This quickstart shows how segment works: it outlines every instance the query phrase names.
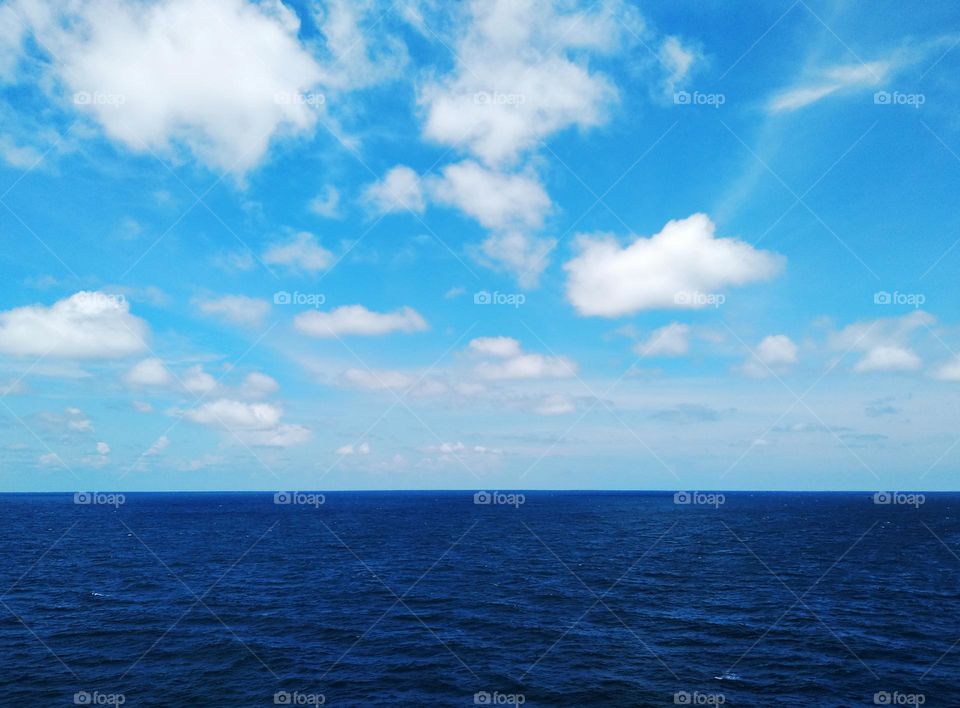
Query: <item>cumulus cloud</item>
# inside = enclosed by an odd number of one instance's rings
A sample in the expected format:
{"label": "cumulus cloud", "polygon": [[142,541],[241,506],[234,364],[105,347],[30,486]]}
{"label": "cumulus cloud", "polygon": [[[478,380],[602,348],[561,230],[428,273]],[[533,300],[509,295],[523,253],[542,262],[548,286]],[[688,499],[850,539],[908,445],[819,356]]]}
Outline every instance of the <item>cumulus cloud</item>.
{"label": "cumulus cloud", "polygon": [[272,140],[278,135],[311,132],[317,117],[315,105],[298,98],[311,92],[322,76],[320,65],[298,41],[299,21],[295,13],[280,2],[252,3],[241,0],[160,0],[148,4],[104,0],[62,4],[50,12],[26,12],[39,45],[52,55],[48,70],[74,96],[77,108],[98,123],[107,136],[134,151],[170,153],[184,147],[209,167],[241,175],[262,161]]}
{"label": "cumulus cloud", "polygon": [[773,253],[756,249],[746,242],[733,238],[716,238],[714,223],[704,214],[696,214],[687,218],[668,222],[659,233],[649,238],[639,237],[623,248],[613,235],[578,236],[579,255],[563,265],[568,277],[566,290],[568,299],[581,315],[616,317],[648,309],[697,309],[713,303],[710,296],[725,288],[771,279],[783,269],[784,259]]}
{"label": "cumulus cloud", "polygon": [[956,357],[936,367],[934,374],[934,378],[946,381],[960,381],[960,357]]}
{"label": "cumulus cloud", "polygon": [[158,358],[149,358],[139,362],[129,369],[123,379],[132,386],[167,386],[173,383],[174,378],[162,360]]}
{"label": "cumulus cloud", "polygon": [[393,370],[373,370],[352,368],[342,372],[341,381],[347,386],[371,390],[404,390],[414,384],[416,380],[413,376],[404,372]]}
{"label": "cumulus cloud", "polygon": [[339,447],[336,451],[336,454],[343,456],[360,455],[368,455],[372,451],[368,442],[363,442],[357,445],[350,444]]}
{"label": "cumulus cloud", "polygon": [[314,311],[302,313],[294,319],[294,325],[298,331],[311,336],[320,337],[333,337],[345,335],[371,336],[388,334],[394,332],[411,333],[428,330],[428,325],[422,316],[410,307],[405,307],[392,312],[381,313],[369,310],[361,305],[349,305],[327,312]]}
{"label": "cumulus cloud", "polygon": [[922,368],[922,361],[912,348],[911,339],[916,331],[929,328],[936,320],[932,315],[921,310],[903,316],[878,319],[853,323],[830,335],[828,339],[828,347],[840,351],[855,351],[863,354],[853,367],[854,371],[861,373],[888,371],[914,371]]}
{"label": "cumulus cloud", "polygon": [[217,298],[198,300],[196,304],[202,314],[218,318],[228,323],[243,326],[260,326],[270,310],[270,304],[264,300],[238,295],[228,295]]}
{"label": "cumulus cloud", "polygon": [[306,232],[300,232],[291,239],[283,242],[276,243],[267,248],[262,257],[263,262],[269,265],[283,266],[293,271],[303,271],[309,273],[313,273],[327,269],[333,261],[333,254],[318,243],[316,238],[313,234]]}
{"label": "cumulus cloud", "polygon": [[564,378],[574,376],[577,370],[576,363],[565,357],[556,357],[533,353],[525,353],[517,340],[506,337],[483,337],[472,340],[468,345],[471,351],[488,359],[476,365],[474,371],[479,378],[490,380],[534,379],[551,378]]}
{"label": "cumulus cloud", "polygon": [[268,375],[257,372],[250,372],[244,379],[240,387],[240,393],[243,398],[257,399],[266,397],[274,393],[279,389],[279,385],[276,380]]}
{"label": "cumulus cloud", "polygon": [[419,175],[412,169],[406,166],[400,165],[391,169],[382,180],[368,186],[364,193],[364,199],[379,213],[411,211],[415,213],[422,213],[425,208],[425,202]]}
{"label": "cumulus cloud", "polygon": [[550,416],[567,414],[576,411],[576,406],[574,401],[571,397],[561,394],[556,394],[544,398],[534,406],[534,411],[540,415]]}
{"label": "cumulus cloud", "polygon": [[205,372],[201,365],[194,365],[186,370],[180,377],[180,382],[187,391],[195,395],[204,395],[214,390],[217,386],[217,382],[212,375]]}
{"label": "cumulus cloud", "polygon": [[311,212],[319,216],[327,218],[338,218],[340,215],[340,194],[338,189],[332,185],[326,185],[321,193],[316,196],[309,202],[308,207]]}
{"label": "cumulus cloud", "polygon": [[634,350],[639,356],[648,357],[674,357],[686,355],[689,351],[691,329],[689,325],[675,322],[653,331],[648,339],[635,345]]}
{"label": "cumulus cloud", "polygon": [[514,228],[539,228],[551,204],[550,198],[535,176],[531,174],[513,174],[496,171],[483,166],[474,161],[469,160],[443,167],[440,175],[430,181],[431,194],[437,202],[458,208],[487,228],[499,230]]}
{"label": "cumulus cloud", "polygon": [[96,443],[96,452],[100,455],[107,455],[110,453],[111,449],[108,443],[102,441]]}
{"label": "cumulus cloud", "polygon": [[283,410],[279,407],[270,403],[258,402],[252,403],[223,398],[207,402],[184,412],[184,417],[199,424],[226,430],[246,444],[259,446],[286,447],[303,443],[310,438],[310,430],[303,425],[282,423]]}
{"label": "cumulus cloud", "polygon": [[742,366],[743,373],[758,378],[769,376],[771,372],[778,373],[795,364],[798,358],[798,349],[795,343],[786,335],[772,335],[764,338],[754,349]]}
{"label": "cumulus cloud", "polygon": [[31,305],[0,312],[0,353],[22,356],[50,356],[70,358],[111,358],[128,356],[144,350],[149,328],[144,321],[130,313],[128,303],[123,299],[106,293],[81,291],[48,307],[41,305]]}

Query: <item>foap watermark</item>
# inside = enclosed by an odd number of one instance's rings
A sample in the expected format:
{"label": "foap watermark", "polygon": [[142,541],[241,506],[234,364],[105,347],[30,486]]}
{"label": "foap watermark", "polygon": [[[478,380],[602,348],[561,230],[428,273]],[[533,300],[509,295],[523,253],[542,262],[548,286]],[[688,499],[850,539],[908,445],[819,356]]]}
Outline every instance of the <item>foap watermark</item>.
{"label": "foap watermark", "polygon": [[918,508],[925,503],[926,499],[925,495],[921,493],[889,492],[884,491],[874,492],[873,499],[873,504],[878,505],[912,506]]}
{"label": "foap watermark", "polygon": [[525,503],[525,495],[521,493],[504,493],[496,491],[492,492],[482,491],[478,491],[473,496],[474,505],[491,505],[512,506],[516,508]]}
{"label": "foap watermark", "polygon": [[473,300],[475,305],[505,305],[517,308],[525,304],[526,298],[523,293],[502,293],[498,291],[491,292],[483,290],[474,293]]}
{"label": "foap watermark", "polygon": [[274,102],[279,105],[296,105],[319,106],[326,104],[326,99],[324,93],[312,92],[278,92],[274,94]]}
{"label": "foap watermark", "polygon": [[727,101],[724,93],[708,93],[697,91],[692,92],[684,91],[674,92],[673,99],[674,105],[711,106],[717,109]]}
{"label": "foap watermark", "polygon": [[289,305],[319,308],[325,304],[326,298],[323,293],[307,293],[296,291],[291,292],[287,291],[276,291],[273,296],[274,305]]}
{"label": "foap watermark", "polygon": [[97,291],[82,291],[73,296],[76,302],[99,308],[104,307],[122,307],[127,303],[125,295],[121,293],[108,293]]}
{"label": "foap watermark", "polygon": [[875,705],[910,705],[917,706],[925,704],[926,698],[924,694],[919,693],[913,694],[896,691],[891,692],[887,691],[877,691],[872,698]]}
{"label": "foap watermark", "polygon": [[88,691],[82,690],[74,693],[73,702],[76,705],[89,706],[116,706],[123,705],[126,701],[126,696],[122,693],[106,693],[98,691]]}
{"label": "foap watermark", "polygon": [[715,308],[718,308],[725,303],[726,299],[725,295],[721,293],[705,293],[697,291],[682,291],[675,294],[674,299],[675,304],[682,307],[689,307],[698,308],[711,306]]}
{"label": "foap watermark", "polygon": [[278,691],[274,693],[273,701],[275,705],[299,706],[316,705],[324,705],[326,701],[325,695],[321,693],[306,693],[298,691]]}
{"label": "foap watermark", "polygon": [[718,508],[725,503],[725,495],[721,493],[710,493],[695,491],[691,492],[685,491],[678,491],[673,496],[674,504],[681,505],[712,506]]}
{"label": "foap watermark", "polygon": [[898,291],[879,291],[874,293],[873,299],[874,305],[889,305],[910,306],[917,309],[923,306],[926,301],[925,295],[921,293],[902,293]]}
{"label": "foap watermark", "polygon": [[526,98],[524,94],[510,93],[495,91],[481,91],[474,94],[474,103],[478,105],[522,105],[526,102]]}
{"label": "foap watermark", "polygon": [[318,493],[294,492],[281,491],[274,494],[273,500],[275,505],[287,505],[310,506],[317,508],[325,504],[325,495]]}
{"label": "foap watermark", "polygon": [[526,700],[525,695],[520,693],[514,694],[502,693],[498,691],[489,692],[487,691],[479,691],[474,694],[473,699],[475,705],[513,705],[518,706],[524,704]]}
{"label": "foap watermark", "polygon": [[86,91],[81,91],[73,94],[73,101],[75,105],[109,106],[118,107],[126,103],[126,96],[123,94],[110,93],[97,91],[92,92]]}
{"label": "foap watermark", "polygon": [[691,692],[685,691],[678,691],[673,694],[673,702],[677,705],[723,705],[726,701],[725,695],[721,693],[714,693],[695,691]]}
{"label": "foap watermark", "polygon": [[926,99],[924,93],[908,93],[896,91],[879,91],[874,93],[874,104],[879,105],[891,105],[910,106],[917,109],[925,103]]}
{"label": "foap watermark", "polygon": [[125,495],[120,493],[85,492],[76,492],[73,497],[73,501],[75,505],[101,506],[112,506],[116,508],[125,503]]}

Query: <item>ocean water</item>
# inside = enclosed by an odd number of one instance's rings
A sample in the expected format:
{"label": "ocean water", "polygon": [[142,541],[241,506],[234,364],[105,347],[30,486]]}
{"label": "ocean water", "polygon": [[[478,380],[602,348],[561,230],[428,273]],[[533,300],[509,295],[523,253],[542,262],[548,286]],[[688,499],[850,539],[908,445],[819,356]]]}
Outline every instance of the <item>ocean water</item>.
{"label": "ocean water", "polygon": [[0,495],[0,705],[252,706],[257,705],[567,705],[571,706],[722,705],[762,706],[960,705],[960,496],[934,494],[877,505],[870,494],[727,494],[720,499],[702,495],[678,505],[671,493],[529,493],[476,500],[467,492],[413,493],[333,493],[275,501],[272,494],[132,494],[75,501],[73,495]]}

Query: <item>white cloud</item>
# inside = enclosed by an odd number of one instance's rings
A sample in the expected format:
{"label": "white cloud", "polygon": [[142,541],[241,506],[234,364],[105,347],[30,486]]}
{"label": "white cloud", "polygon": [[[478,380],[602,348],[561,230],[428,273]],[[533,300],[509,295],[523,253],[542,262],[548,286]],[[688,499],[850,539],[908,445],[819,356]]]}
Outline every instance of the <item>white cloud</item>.
{"label": "white cloud", "polygon": [[431,196],[439,203],[456,207],[489,229],[501,230],[515,228],[539,228],[551,206],[551,200],[534,174],[510,174],[489,169],[472,160],[444,166],[440,176],[430,179]]}
{"label": "white cloud", "polygon": [[825,68],[817,78],[809,83],[799,85],[786,90],[771,99],[768,105],[769,112],[790,112],[817,102],[836,93],[859,88],[875,87],[883,81],[894,66],[891,61],[876,61],[876,62],[841,65]]}
{"label": "white cloud", "polygon": [[674,94],[691,72],[695,64],[700,58],[699,52],[691,47],[684,45],[680,38],[673,36],[667,36],[661,43],[658,54],[659,62],[666,71],[666,75],[663,81],[664,96],[669,100],[673,100]]}
{"label": "white cloud", "polygon": [[396,332],[411,333],[428,330],[427,322],[411,307],[404,307],[393,312],[381,313],[369,310],[361,305],[351,305],[337,308],[328,312],[320,312],[314,311],[302,313],[294,318],[294,325],[298,331],[311,336],[320,337],[332,337],[344,335],[374,336]]}
{"label": "white cloud", "polygon": [[168,447],[170,442],[168,437],[166,435],[162,435],[156,440],[151,445],[142,455],[144,457],[154,457],[159,455]]}
{"label": "white cloud", "polygon": [[318,244],[315,235],[305,232],[300,232],[288,241],[272,245],[264,253],[262,258],[265,264],[284,266],[293,271],[303,271],[311,273],[327,269],[333,261],[333,254]]}
{"label": "white cloud", "polygon": [[764,338],[747,358],[742,367],[743,373],[756,378],[766,377],[772,373],[779,373],[797,362],[798,347],[787,335],[772,335]]}
{"label": "white cloud", "polygon": [[640,237],[624,248],[612,235],[579,236],[578,240],[579,254],[563,265],[568,274],[567,297],[581,315],[616,317],[647,309],[695,309],[708,306],[715,301],[708,297],[723,288],[772,279],[783,269],[784,260],[781,256],[754,248],[746,242],[733,238],[716,238],[714,223],[704,214],[695,214],[687,218],[668,222],[658,234],[648,238]]}
{"label": "white cloud", "polygon": [[335,453],[342,456],[359,455],[368,455],[372,451],[368,442],[364,442],[357,445],[350,444],[338,447]]}
{"label": "white cloud", "polygon": [[41,46],[51,52],[50,70],[72,96],[81,92],[93,99],[77,103],[77,108],[93,118],[110,138],[137,152],[173,152],[182,145],[211,168],[240,175],[262,161],[272,140],[278,135],[311,132],[316,120],[316,108],[296,98],[310,92],[321,78],[321,67],[298,40],[299,21],[295,13],[280,2],[252,3],[241,0],[161,0],[147,4],[109,1],[61,4],[57,11],[33,13],[33,29]]}
{"label": "white cloud", "polygon": [[686,355],[689,351],[691,329],[689,325],[674,322],[668,325],[654,330],[646,341],[637,343],[634,347],[634,351],[639,355],[645,357],[674,357]]}
{"label": "white cloud", "polygon": [[250,372],[244,379],[240,388],[241,395],[245,398],[257,399],[265,397],[274,393],[279,389],[279,385],[275,379],[265,374],[258,372]]}
{"label": "white cloud", "polygon": [[956,357],[937,367],[933,374],[934,378],[946,381],[960,381],[960,357]]}
{"label": "white cloud", "polygon": [[127,383],[134,386],[169,386],[174,380],[172,375],[162,360],[158,358],[148,358],[137,363],[126,373],[124,378]]}
{"label": "white cloud", "polygon": [[132,405],[136,411],[143,413],[148,413],[153,411],[154,409],[150,403],[141,401],[133,401]]}
{"label": "white cloud", "polygon": [[326,185],[321,193],[309,202],[308,208],[315,214],[327,218],[338,218],[340,215],[340,194],[337,188],[332,185]]}
{"label": "white cloud", "polygon": [[209,374],[204,372],[201,365],[194,365],[185,371],[180,378],[180,382],[187,391],[195,395],[201,395],[209,393],[217,387],[217,382],[214,377]]}
{"label": "white cloud", "polygon": [[333,58],[329,65],[324,67],[324,83],[338,89],[358,89],[368,87],[399,76],[408,60],[406,48],[402,41],[384,32],[383,7],[369,0],[328,0],[321,10],[318,2],[318,26],[326,41],[326,47]]}
{"label": "white cloud", "polygon": [[485,337],[472,340],[468,346],[474,353],[491,358],[476,365],[474,371],[478,377],[488,380],[501,380],[559,378],[574,376],[577,370],[576,364],[568,358],[524,353],[518,341],[507,337]]}
{"label": "white cloud", "polygon": [[216,298],[197,301],[197,306],[203,314],[220,318],[228,323],[243,326],[260,326],[270,310],[270,304],[264,300],[238,295],[229,295]]}
{"label": "white cloud", "polygon": [[497,269],[504,270],[516,277],[520,287],[536,287],[541,274],[549,263],[548,256],[556,243],[555,239],[537,237],[521,231],[493,232],[480,245],[478,259]]}
{"label": "white cloud", "polygon": [[875,347],[866,352],[865,356],[855,364],[854,371],[860,373],[884,371],[914,371],[920,369],[922,365],[922,361],[914,352],[907,348],[893,345],[885,345]]}
{"label": "white cloud", "polygon": [[[574,126],[584,129],[604,123],[610,106],[617,101],[617,91],[605,76],[589,69],[590,56],[616,51],[631,19],[630,9],[621,6],[566,13],[560,4],[547,0],[520,1],[498,0],[470,3],[468,26],[457,29],[459,38],[454,49],[455,67],[449,75],[424,83],[418,99],[427,111],[423,134],[431,140],[450,145],[465,145],[468,150],[490,164],[508,162],[555,132]],[[623,25],[616,15],[625,18]]]}
{"label": "white cloud", "polygon": [[128,304],[124,299],[104,293],[81,291],[48,307],[41,305],[31,305],[0,312],[0,352],[21,356],[25,355],[85,358],[105,358],[122,357],[142,351],[145,347],[145,339],[148,334],[147,324],[139,318],[130,314]]}
{"label": "white cloud", "polygon": [[364,193],[364,199],[371,204],[378,213],[385,213],[411,211],[415,213],[422,213],[425,208],[425,203],[420,178],[415,171],[405,165],[398,165],[390,170],[383,179],[367,187]]}
{"label": "white cloud", "polygon": [[111,449],[108,443],[101,441],[102,442],[97,442],[96,446],[96,450],[99,455],[107,455],[110,453]]}
{"label": "white cloud", "polygon": [[576,406],[572,398],[568,396],[559,394],[546,397],[535,406],[534,410],[537,414],[548,416],[567,414],[576,411]]}
{"label": "white cloud", "polygon": [[310,438],[310,430],[301,425],[283,423],[281,419],[283,414],[282,409],[275,405],[261,402],[250,403],[223,398],[208,402],[184,412],[184,417],[196,423],[225,430],[240,439],[244,444],[260,446],[285,447],[301,444]]}

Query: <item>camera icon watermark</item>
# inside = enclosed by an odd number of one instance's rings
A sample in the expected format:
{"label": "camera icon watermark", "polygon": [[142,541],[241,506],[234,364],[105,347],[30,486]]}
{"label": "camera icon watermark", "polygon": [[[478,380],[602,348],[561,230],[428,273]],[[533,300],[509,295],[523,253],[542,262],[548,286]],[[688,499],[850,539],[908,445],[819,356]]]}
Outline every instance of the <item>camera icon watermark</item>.
{"label": "camera icon watermark", "polygon": [[726,102],[725,94],[721,93],[705,93],[697,91],[692,92],[684,91],[674,92],[673,99],[674,105],[709,106],[718,108]]}
{"label": "camera icon watermark", "polygon": [[913,706],[919,706],[925,704],[926,699],[925,694],[914,694],[902,693],[898,691],[891,692],[885,691],[874,692],[873,701],[875,705],[898,706],[898,705]]}
{"label": "camera icon watermark", "polygon": [[325,304],[326,300],[325,294],[321,293],[304,293],[297,291],[276,291],[273,296],[273,301],[275,305],[285,305],[304,306],[318,308]]}
{"label": "camera icon watermark", "polygon": [[902,293],[898,291],[878,291],[874,293],[873,299],[874,305],[893,305],[910,306],[917,309],[924,305],[926,301],[926,296],[921,293]]}
{"label": "camera icon watermark", "polygon": [[106,106],[118,107],[126,103],[126,96],[122,94],[108,93],[96,91],[92,92],[86,91],[81,91],[73,93],[73,102],[75,105]]}
{"label": "camera icon watermark", "polygon": [[520,493],[502,493],[497,491],[491,492],[483,491],[479,491],[473,494],[473,503],[476,505],[496,505],[511,506],[517,508],[525,503],[526,499],[524,494]]}
{"label": "camera icon watermark", "polygon": [[506,305],[518,308],[526,303],[526,296],[522,293],[501,293],[497,291],[492,292],[484,290],[474,293],[473,300],[475,305]]}
{"label": "camera icon watermark", "polygon": [[925,94],[921,93],[907,93],[896,91],[879,91],[874,93],[873,100],[875,105],[902,105],[912,107],[916,109],[925,104],[926,100]]}
{"label": "camera icon watermark", "polygon": [[311,506],[318,508],[325,504],[326,499],[324,494],[318,493],[308,493],[295,491],[291,492],[285,491],[278,491],[273,496],[273,503],[276,505],[288,505]]}
{"label": "camera icon watermark", "polygon": [[673,303],[679,307],[695,309],[706,307],[713,307],[716,309],[723,305],[726,301],[725,295],[721,293],[704,293],[697,291],[682,291],[675,294]]}
{"label": "camera icon watermark", "polygon": [[725,695],[721,693],[711,693],[696,691],[691,692],[685,691],[678,691],[673,694],[673,702],[677,705],[686,705],[695,706],[704,705],[708,706],[715,705],[723,705],[726,701]]}
{"label": "camera icon watermark", "polygon": [[87,691],[84,690],[74,693],[73,698],[74,705],[87,706],[118,706],[123,705],[126,701],[125,695],[121,693],[103,693],[99,691]]}
{"label": "camera icon watermark", "polygon": [[915,493],[893,492],[880,491],[873,494],[873,504],[878,505],[911,506],[918,508],[925,503],[926,499],[925,495],[921,493]]}
{"label": "camera icon watermark", "polygon": [[321,693],[305,693],[297,691],[276,691],[273,697],[273,701],[275,705],[295,706],[324,705],[326,701],[325,695]]}
{"label": "camera icon watermark", "polygon": [[97,506],[112,506],[115,508],[125,504],[126,498],[124,494],[120,493],[80,492],[74,492],[73,501],[74,505]]}
{"label": "camera icon watermark", "polygon": [[710,506],[717,508],[725,503],[726,499],[724,494],[720,493],[707,493],[696,491],[691,492],[687,491],[679,491],[673,494],[673,504],[678,505]]}
{"label": "camera icon watermark", "polygon": [[473,97],[474,103],[478,105],[505,105],[516,106],[523,105],[526,101],[526,96],[522,94],[493,91],[481,91],[475,93]]}
{"label": "camera icon watermark", "polygon": [[487,705],[491,706],[502,705],[512,705],[516,706],[523,705],[526,699],[524,694],[509,694],[496,691],[491,692],[485,691],[479,691],[474,694],[473,699],[475,705]]}

